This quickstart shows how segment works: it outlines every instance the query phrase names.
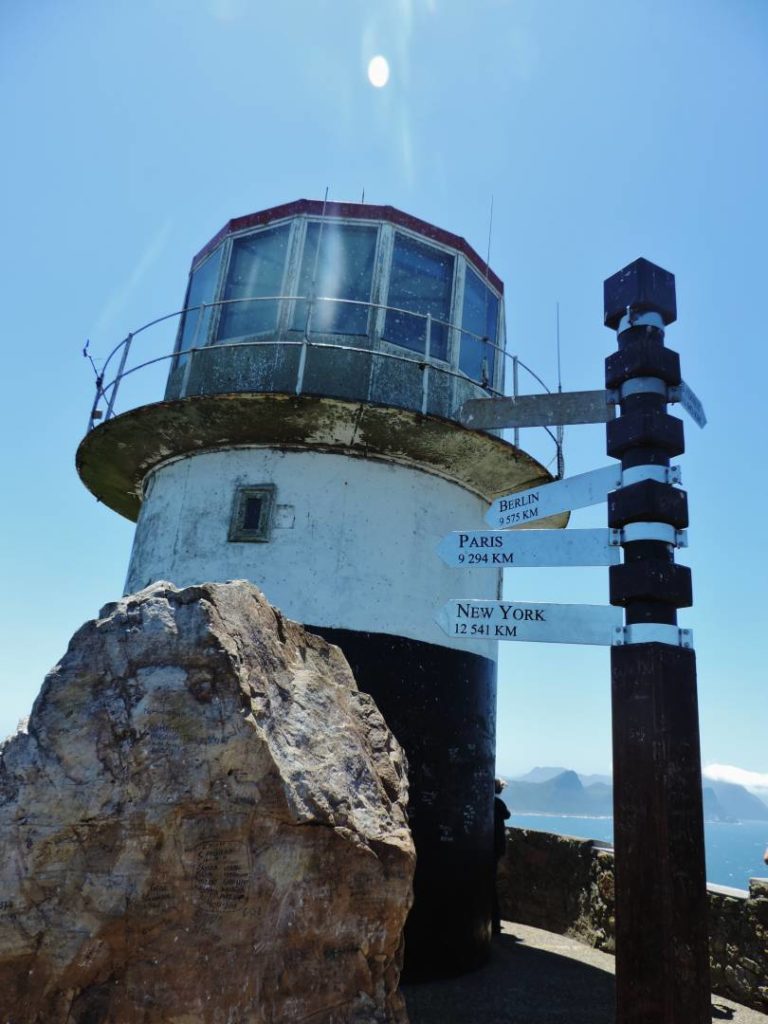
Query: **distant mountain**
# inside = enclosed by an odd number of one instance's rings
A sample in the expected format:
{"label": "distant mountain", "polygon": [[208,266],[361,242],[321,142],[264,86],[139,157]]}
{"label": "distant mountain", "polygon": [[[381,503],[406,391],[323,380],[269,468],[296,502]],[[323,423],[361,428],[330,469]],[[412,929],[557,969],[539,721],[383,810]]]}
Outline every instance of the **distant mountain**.
{"label": "distant mountain", "polygon": [[705,779],[705,786],[711,789],[728,815],[740,820],[768,821],[768,806],[760,799],[738,784],[716,781]]}
{"label": "distant mountain", "polygon": [[[572,770],[549,767],[537,767],[522,777],[508,781],[503,798],[513,813],[537,813],[561,815],[610,816],[613,812],[613,790],[606,776],[580,776]],[[705,821],[736,822],[740,820],[768,820],[768,806],[742,786],[705,779],[702,795]]]}
{"label": "distant mountain", "polygon": [[[541,767],[535,767],[524,775],[515,777],[516,781],[536,783],[546,782],[555,777],[570,770],[561,766],[556,767],[548,766]],[[597,783],[606,784],[610,786],[612,783],[612,777],[607,774],[588,774],[576,773],[583,786],[587,787]]]}
{"label": "distant mountain", "polygon": [[607,774],[592,774],[586,775],[579,772],[579,778],[584,786],[590,786],[594,784],[602,784],[612,786],[612,776]]}
{"label": "distant mountain", "polygon": [[532,812],[571,815],[604,816],[612,814],[612,803],[611,788],[602,784],[597,784],[587,787],[583,786],[577,774],[569,770],[564,770],[553,777],[547,777],[544,781],[536,782],[521,780],[513,780],[509,782],[502,797],[511,809],[519,813]]}
{"label": "distant mountain", "polygon": [[564,767],[535,767],[524,775],[517,777],[515,781],[538,783],[546,782],[560,774],[564,773],[568,770]]}
{"label": "distant mountain", "polygon": [[729,823],[734,823],[738,821],[736,817],[730,814],[726,808],[722,805],[713,789],[709,785],[705,784],[702,791],[702,800],[704,820]]}

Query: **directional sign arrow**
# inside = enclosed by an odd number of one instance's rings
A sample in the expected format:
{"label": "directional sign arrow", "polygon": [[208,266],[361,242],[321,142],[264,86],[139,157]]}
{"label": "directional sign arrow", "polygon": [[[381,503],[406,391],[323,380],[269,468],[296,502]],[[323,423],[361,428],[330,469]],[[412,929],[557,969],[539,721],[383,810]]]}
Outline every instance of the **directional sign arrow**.
{"label": "directional sign arrow", "polygon": [[494,399],[470,399],[463,404],[458,412],[459,420],[463,425],[479,429],[498,429],[507,427],[545,426],[607,422],[615,418],[614,402],[609,397],[611,393],[605,390],[596,390],[503,397]]}
{"label": "directional sign arrow", "polygon": [[608,492],[622,486],[622,472],[619,463],[606,467],[570,477],[524,491],[506,495],[492,502],[485,520],[494,527],[513,527],[531,523],[551,515],[599,503],[606,500]]}
{"label": "directional sign arrow", "polygon": [[549,566],[603,566],[620,564],[620,533],[606,529],[579,529],[577,530],[481,531],[454,532],[444,536],[438,547],[438,554],[447,565],[454,567],[484,567],[491,568]]}
{"label": "directional sign arrow", "polygon": [[683,408],[700,428],[704,428],[707,422],[707,418],[702,403],[690,387],[685,382],[681,382],[681,384],[675,388],[670,389],[670,401],[679,401]]}
{"label": "directional sign arrow", "polygon": [[[537,426],[551,426],[609,422],[616,417],[615,406],[620,400],[621,390],[591,390],[466,400],[458,411],[458,418],[463,425],[477,429],[495,429]],[[702,403],[686,383],[667,388],[660,380],[658,385],[671,403],[679,402],[697,425],[703,428],[707,421]]]}
{"label": "directional sign arrow", "polygon": [[456,638],[582,644],[611,646],[622,627],[623,615],[622,609],[607,605],[540,604],[496,601],[455,599],[448,602],[436,615],[437,624],[450,636]]}

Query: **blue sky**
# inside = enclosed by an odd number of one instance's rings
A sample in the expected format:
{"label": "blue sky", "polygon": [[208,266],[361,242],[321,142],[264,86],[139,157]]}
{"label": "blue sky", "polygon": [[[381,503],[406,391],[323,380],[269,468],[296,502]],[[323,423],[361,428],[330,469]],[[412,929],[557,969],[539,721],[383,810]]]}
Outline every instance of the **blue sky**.
{"label": "blue sky", "polygon": [[[87,337],[98,359],[130,330],[181,305],[190,257],[230,218],[300,197],[365,200],[393,205],[464,236],[485,255],[492,198],[491,264],[505,282],[509,348],[555,384],[555,304],[560,303],[563,382],[566,389],[598,388],[616,337],[602,326],[602,281],[641,254],[677,274],[679,321],[668,330],[667,343],[681,353],[684,377],[702,399],[710,421],[703,432],[686,419],[687,452],[680,461],[691,510],[690,547],[679,558],[693,568],[695,606],[680,617],[694,632],[698,659],[703,760],[768,776],[766,673],[765,405],[766,317],[768,6],[761,0],[426,0],[288,0],[280,5],[230,0],[136,0],[132,3],[41,0],[0,6],[0,102],[3,106],[2,259],[5,390],[2,406],[4,451],[1,735],[13,729],[77,627],[122,590],[133,527],[98,504],[79,482],[73,462],[92,399],[92,373],[79,353]],[[499,767],[509,773],[552,762],[596,772],[611,767],[608,650],[521,644],[504,649],[499,682]],[[605,569],[509,572],[505,592],[509,598],[601,604],[608,599]],[[573,475],[606,464],[603,427],[573,427],[566,434],[566,472]],[[365,67],[376,53],[388,58],[392,77],[381,90],[368,84]],[[134,384],[132,403],[160,397],[162,372]],[[548,463],[551,453],[535,431],[525,431],[522,443]],[[605,508],[575,513],[572,526],[604,525]]]}

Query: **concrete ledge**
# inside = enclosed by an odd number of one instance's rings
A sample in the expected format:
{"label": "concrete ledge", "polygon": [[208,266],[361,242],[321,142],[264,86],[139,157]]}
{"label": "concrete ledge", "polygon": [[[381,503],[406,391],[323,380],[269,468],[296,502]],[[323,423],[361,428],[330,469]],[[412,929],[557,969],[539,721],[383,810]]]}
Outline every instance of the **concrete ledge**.
{"label": "concrete ledge", "polygon": [[[333,452],[411,465],[457,483],[490,502],[496,495],[548,483],[553,479],[546,469],[526,452],[490,434],[464,428],[455,422],[403,409],[312,396],[266,393],[240,393],[199,396],[141,406],[105,422],[89,433],[78,447],[76,463],[81,479],[98,499],[128,519],[136,520],[141,506],[143,481],[151,470],[170,460],[203,451],[252,446]],[[568,514],[530,521],[531,528],[562,528],[567,524]]]}

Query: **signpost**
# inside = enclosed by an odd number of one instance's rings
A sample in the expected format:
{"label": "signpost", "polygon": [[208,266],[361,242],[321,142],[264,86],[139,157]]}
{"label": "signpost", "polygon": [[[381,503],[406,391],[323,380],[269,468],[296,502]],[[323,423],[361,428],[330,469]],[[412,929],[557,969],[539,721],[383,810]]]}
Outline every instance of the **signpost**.
{"label": "signpost", "polygon": [[[677,628],[677,609],[692,604],[690,570],[674,562],[674,547],[684,545],[688,520],[687,497],[669,460],[684,451],[682,422],[666,413],[667,403],[678,402],[701,428],[707,423],[701,402],[680,377],[679,356],[664,346],[664,328],[676,319],[675,276],[641,258],[604,282],[605,324],[618,332],[618,351],[606,359],[606,391],[466,401],[460,412],[464,424],[480,429],[595,422],[607,423],[607,451],[619,464],[498,498],[487,513],[487,523],[502,530],[456,532],[445,537],[437,550],[448,566],[501,568],[523,566],[609,565],[610,606],[594,606],[458,599],[447,602],[435,619],[452,639],[611,645],[616,901],[616,956],[617,1024],[709,1024],[710,991],[695,655],[690,631]],[[598,503],[607,499],[609,529],[561,532],[516,530],[551,515]]]}
{"label": "signpost", "polygon": [[512,602],[500,601],[463,600],[457,599],[448,602],[436,616],[438,624],[451,637],[609,646],[614,642],[617,630],[622,631],[622,616],[619,610],[610,606]]}
{"label": "signpost", "polygon": [[496,499],[491,505],[486,515],[486,521],[492,526],[515,528],[552,515],[600,503],[607,500],[609,491],[645,480],[654,480],[661,483],[680,484],[681,478],[679,467],[650,465],[631,467],[623,471],[619,465],[612,465],[522,491],[508,494]]}
{"label": "signpost", "polygon": [[486,567],[491,568],[553,566],[605,566],[618,564],[621,559],[621,532],[604,529],[583,529],[567,531],[551,530],[529,531],[477,531],[455,532],[444,537],[438,547],[438,554],[447,565],[454,567]]}
{"label": "signpost", "polygon": [[607,492],[621,485],[621,467],[612,465],[524,491],[506,495],[495,500],[491,505],[486,516],[486,521],[491,525],[502,527],[515,527],[552,515],[606,501]]}
{"label": "signpost", "polygon": [[[624,543],[624,562],[609,569],[610,601],[625,610],[627,631],[637,631],[637,639],[611,650],[616,908],[616,958],[617,1024],[702,1024],[711,1020],[701,779],[695,654],[676,628],[678,608],[692,604],[690,569],[674,563],[674,548],[657,540]],[[621,460],[623,471],[644,462],[664,467],[684,451],[683,422],[667,414],[666,404],[674,394],[702,427],[706,421],[700,404],[681,381],[679,355],[664,346],[665,327],[677,319],[674,275],[641,258],[604,283],[605,324],[617,332],[618,350],[606,359],[606,387],[621,392],[621,415],[607,425],[607,454]],[[614,527],[662,521],[679,530],[688,524],[687,496],[667,483],[646,480],[612,493],[608,501],[608,526]],[[661,642],[643,642],[652,627],[669,638]]]}
{"label": "signpost", "polygon": [[549,393],[532,395],[508,396],[495,399],[471,399],[466,401],[459,410],[460,421],[466,426],[476,429],[498,429],[506,427],[546,426],[608,422],[616,416],[615,409],[610,393],[604,390]]}
{"label": "signpost", "polygon": [[[495,429],[537,426],[559,426],[611,422],[616,416],[615,406],[626,396],[620,389],[548,393],[529,395],[506,396],[494,399],[469,399],[459,409],[458,416],[463,425],[477,429]],[[669,402],[679,402],[698,426],[703,428],[707,422],[702,403],[688,385],[681,381],[679,385],[660,388]]]}
{"label": "signpost", "polygon": [[685,382],[683,382],[675,389],[670,389],[673,393],[669,400],[672,401],[679,401],[683,408],[701,429],[706,425],[707,421],[703,406],[701,402],[692,390]]}

